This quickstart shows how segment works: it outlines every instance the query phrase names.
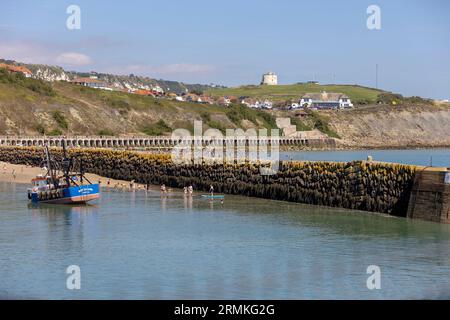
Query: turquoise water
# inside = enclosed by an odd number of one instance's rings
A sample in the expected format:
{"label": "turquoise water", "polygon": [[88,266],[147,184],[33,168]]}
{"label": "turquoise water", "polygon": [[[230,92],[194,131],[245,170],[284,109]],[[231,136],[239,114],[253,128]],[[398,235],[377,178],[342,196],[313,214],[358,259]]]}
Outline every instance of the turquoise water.
{"label": "turquoise water", "polygon": [[292,152],[284,152],[280,153],[281,160],[287,160],[291,159],[296,160],[336,161],[366,160],[368,155],[372,156],[373,160],[425,166],[450,167],[450,149],[423,149],[421,150],[365,150],[343,151],[322,151]]}
{"label": "turquoise water", "polygon": [[[29,206],[26,200],[26,186],[0,182],[0,298],[71,299],[261,299],[363,299],[450,298],[450,226],[390,217],[375,214],[232,196],[226,196],[224,203],[196,197],[189,199],[177,191],[162,198],[156,187],[148,193],[103,190],[101,200],[90,206]],[[81,270],[81,290],[66,289],[66,267],[77,264]],[[378,265],[381,269],[381,290],[369,290],[366,285],[368,265]]]}

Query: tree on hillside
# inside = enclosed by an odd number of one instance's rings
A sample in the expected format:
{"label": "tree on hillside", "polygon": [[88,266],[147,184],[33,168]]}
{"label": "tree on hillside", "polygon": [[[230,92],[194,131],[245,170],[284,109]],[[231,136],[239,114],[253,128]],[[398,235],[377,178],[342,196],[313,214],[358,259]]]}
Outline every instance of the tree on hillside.
{"label": "tree on hillside", "polygon": [[198,89],[193,89],[189,92],[192,94],[198,95],[199,96],[203,95],[203,91]]}

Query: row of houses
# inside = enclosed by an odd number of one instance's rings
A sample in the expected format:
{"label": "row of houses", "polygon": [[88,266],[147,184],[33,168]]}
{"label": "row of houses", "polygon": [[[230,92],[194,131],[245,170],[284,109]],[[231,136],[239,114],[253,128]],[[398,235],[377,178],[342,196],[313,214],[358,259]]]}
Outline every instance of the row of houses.
{"label": "row of houses", "polygon": [[[224,106],[228,106],[234,103],[241,103],[251,108],[261,108],[270,109],[273,107],[273,103],[267,99],[261,101],[256,99],[245,97],[238,98],[233,96],[212,97],[208,95],[191,93],[186,93],[179,95],[172,92],[166,94],[160,87],[156,86],[150,89],[125,89],[124,91],[129,93],[147,96],[161,97],[182,102],[188,102],[212,105],[213,104]],[[92,88],[112,91],[113,89],[108,86],[105,82],[100,80],[94,76],[89,77],[79,78],[70,81],[75,84]]]}
{"label": "row of houses", "polygon": [[[214,98],[210,96],[206,95],[199,95],[192,93],[186,93],[179,95],[172,92],[166,93],[164,91],[161,87],[157,86],[152,86],[154,87],[143,89],[125,89],[122,91],[129,93],[146,96],[161,97],[173,100],[180,101],[197,103],[206,104],[218,104],[224,106],[228,106],[232,103],[236,102],[237,99],[234,97],[224,97]],[[108,86],[105,82],[98,79],[97,77],[92,76],[90,77],[82,78],[78,78],[70,81],[75,84],[92,88],[112,91],[113,89]]]}
{"label": "row of houses", "polygon": [[[71,81],[71,83],[82,86],[98,89],[110,91],[114,91],[115,89],[110,87],[105,81],[100,80],[95,76],[88,77],[80,77],[75,79]],[[120,90],[122,91],[139,95],[148,96],[161,96],[165,94],[162,88],[158,86],[136,89],[129,88]]]}
{"label": "row of houses", "polygon": [[4,69],[8,71],[9,73],[16,74],[14,73],[22,74],[26,77],[28,78],[32,77],[32,72],[27,68],[23,66],[12,65],[3,63],[0,63],[0,69]]}
{"label": "row of houses", "polygon": [[273,107],[273,102],[267,99],[260,100],[258,99],[246,97],[240,99],[240,103],[250,108],[261,109],[272,109]]}
{"label": "row of houses", "polygon": [[[308,93],[303,95],[298,101],[290,102],[286,105],[286,104],[277,105],[276,107],[287,106],[287,109],[304,109],[319,110],[342,109],[352,108],[353,104],[348,96],[342,93],[328,93],[324,91],[320,93]],[[247,107],[261,109],[270,109],[274,108],[274,103],[266,99],[262,100],[246,97],[240,98],[240,103],[247,106]]]}
{"label": "row of houses", "polygon": [[[173,93],[169,93],[165,94],[163,90],[159,87],[149,89],[141,89],[135,90],[129,89],[125,90],[126,92],[140,95],[158,97],[164,97],[172,100],[196,103],[207,104],[211,105],[216,104],[223,106],[228,106],[234,103],[239,103],[250,108],[259,109],[273,109],[274,103],[267,99],[260,99],[248,97],[243,97],[225,96],[216,98],[206,95],[199,95],[192,93],[188,93],[180,95]],[[288,105],[288,109],[302,109],[306,108],[314,110],[344,109],[353,107],[353,104],[348,96],[342,93],[329,93],[324,91],[320,93],[309,93],[305,94],[296,102],[292,102]],[[72,81],[72,83],[93,88],[108,90],[114,90],[107,86],[107,84],[99,80],[95,77],[79,78]]]}
{"label": "row of houses", "polygon": [[346,95],[342,93],[329,93],[324,91],[320,93],[307,93],[302,96],[298,101],[291,101],[283,105],[284,109],[288,109],[292,110],[299,109],[324,110],[349,109],[354,106],[350,98]]}
{"label": "row of houses", "polygon": [[342,93],[328,93],[324,91],[320,93],[308,93],[303,96],[302,97],[299,102],[299,107],[321,109],[341,109],[352,108],[353,104],[348,96]]}
{"label": "row of houses", "polygon": [[[124,89],[125,92],[146,96],[163,97],[173,100],[205,104],[216,104],[224,106],[228,106],[234,103],[239,103],[250,108],[261,109],[272,109],[274,106],[273,102],[267,99],[259,99],[248,97],[242,97],[238,98],[233,96],[225,96],[216,98],[206,95],[199,95],[192,93],[188,93],[180,95],[173,93],[166,94],[162,88],[157,85],[152,87],[143,89]],[[286,107],[289,109],[304,109],[306,108],[314,110],[344,109],[353,107],[353,104],[348,96],[342,93],[329,93],[324,91],[320,93],[309,93],[305,94],[296,102],[292,102]],[[100,80],[94,76],[77,78],[71,81],[74,84],[92,88],[113,91],[114,89],[108,86],[106,82]],[[11,73],[20,73],[27,77],[32,77],[32,72],[27,68],[23,66],[11,65],[0,62],[0,69],[5,69]]]}

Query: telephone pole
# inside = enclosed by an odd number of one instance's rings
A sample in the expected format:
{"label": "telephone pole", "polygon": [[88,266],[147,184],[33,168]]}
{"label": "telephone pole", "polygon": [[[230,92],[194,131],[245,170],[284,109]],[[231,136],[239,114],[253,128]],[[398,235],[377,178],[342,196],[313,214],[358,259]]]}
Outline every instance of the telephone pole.
{"label": "telephone pole", "polygon": [[375,78],[376,82],[376,89],[378,89],[378,64],[376,64],[375,76],[376,80]]}

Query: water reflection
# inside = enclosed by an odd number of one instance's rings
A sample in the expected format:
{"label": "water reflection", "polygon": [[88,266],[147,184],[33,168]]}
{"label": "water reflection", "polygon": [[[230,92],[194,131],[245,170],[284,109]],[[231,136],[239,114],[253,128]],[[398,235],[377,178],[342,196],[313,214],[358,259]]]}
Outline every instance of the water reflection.
{"label": "water reflection", "polygon": [[193,207],[193,197],[191,195],[183,194],[183,199],[184,207],[186,211],[191,212]]}
{"label": "water reflection", "polygon": [[[252,198],[226,196],[225,201],[203,198],[198,195],[188,196],[177,190],[162,195],[159,190],[126,192],[122,190],[102,189],[102,197],[96,204],[83,206],[27,205],[25,186],[0,185],[0,219],[0,294],[6,292],[10,296],[29,296],[41,298],[115,298],[143,299],[147,298],[242,299],[353,298],[421,298],[442,296],[443,292],[450,292],[450,251],[449,226],[332,208],[324,208]],[[71,292],[65,289],[65,268],[71,264],[80,265],[83,275],[82,291]],[[367,291],[365,286],[367,265],[378,264],[383,270],[383,291]]]}
{"label": "water reflection", "polygon": [[75,215],[81,215],[94,214],[98,213],[98,204],[88,204],[66,205],[44,204],[40,204],[28,203],[28,208],[33,215],[46,215],[50,218],[54,218],[59,216],[64,215],[68,217]]}

